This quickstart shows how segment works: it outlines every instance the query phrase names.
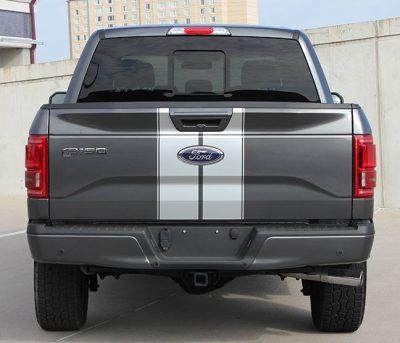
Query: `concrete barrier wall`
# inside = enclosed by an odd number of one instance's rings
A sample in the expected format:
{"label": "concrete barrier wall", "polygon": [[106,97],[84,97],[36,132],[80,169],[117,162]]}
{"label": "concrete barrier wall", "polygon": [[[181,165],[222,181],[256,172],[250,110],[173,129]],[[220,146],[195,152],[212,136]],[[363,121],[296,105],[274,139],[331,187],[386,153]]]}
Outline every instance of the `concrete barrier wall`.
{"label": "concrete barrier wall", "polygon": [[[316,29],[306,31],[314,44],[328,78],[332,91],[339,91],[345,98],[346,102],[353,102],[361,104],[369,117],[378,147],[379,165],[379,180],[376,196],[376,208],[383,207],[400,208],[400,179],[397,175],[400,167],[400,117],[397,113],[400,100],[398,92],[400,81],[400,18]],[[11,195],[24,195],[24,146],[32,119],[40,105],[47,102],[49,95],[58,90],[66,90],[69,81],[74,69],[76,61],[63,61],[58,62],[0,69],[0,121],[2,128],[0,135],[0,193]]]}
{"label": "concrete barrier wall", "polygon": [[1,127],[0,136],[0,194],[11,195],[21,195],[25,193],[24,182],[24,146],[26,143],[29,130],[32,121],[37,111],[41,105],[48,102],[49,96],[58,90],[66,90],[75,66],[76,61],[63,61],[57,62],[17,67],[3,68],[0,69],[0,123]]}
{"label": "concrete barrier wall", "polygon": [[400,177],[398,177],[400,168],[400,116],[398,112],[400,105],[399,87],[400,83],[400,18],[379,21],[345,25],[310,30],[306,31],[313,42],[325,71],[332,90],[341,93],[347,102],[359,103],[364,109],[370,121],[378,148],[379,161],[378,176],[379,181],[376,194],[376,207],[400,207]]}

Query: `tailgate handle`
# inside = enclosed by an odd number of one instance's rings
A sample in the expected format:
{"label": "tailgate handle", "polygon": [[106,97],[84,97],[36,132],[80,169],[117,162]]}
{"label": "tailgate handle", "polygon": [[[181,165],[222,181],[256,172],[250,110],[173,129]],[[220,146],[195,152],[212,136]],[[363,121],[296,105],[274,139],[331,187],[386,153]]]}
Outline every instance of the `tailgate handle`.
{"label": "tailgate handle", "polygon": [[182,119],[181,120],[182,126],[185,128],[196,128],[201,129],[212,128],[216,128],[220,127],[222,119],[222,118],[217,119],[211,118],[184,118]]}
{"label": "tailgate handle", "polygon": [[230,121],[232,114],[230,113],[190,113],[176,112],[170,114],[171,119],[175,126],[177,130],[182,131],[195,131],[199,132],[216,131],[223,131],[228,125]]}

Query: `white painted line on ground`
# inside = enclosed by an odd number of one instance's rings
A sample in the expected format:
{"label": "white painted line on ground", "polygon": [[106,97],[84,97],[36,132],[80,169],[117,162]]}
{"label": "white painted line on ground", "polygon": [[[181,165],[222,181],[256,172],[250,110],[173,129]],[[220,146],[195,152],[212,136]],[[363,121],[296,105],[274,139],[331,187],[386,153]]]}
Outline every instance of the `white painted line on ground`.
{"label": "white painted line on ground", "polygon": [[0,239],[3,238],[14,236],[26,233],[26,230],[22,230],[22,231],[13,232],[5,234],[1,234],[0,237]]}
{"label": "white painted line on ground", "polygon": [[79,331],[59,339],[60,340],[54,341],[57,343],[66,341],[66,340],[81,334],[98,327],[109,323],[116,319],[123,317],[123,316],[138,312],[149,307],[169,298],[176,295],[177,293],[175,292],[163,298],[157,299],[140,307],[133,309],[135,310],[128,311],[113,317],[102,322],[96,324],[92,326]]}
{"label": "white painted line on ground", "polygon": [[162,299],[158,299],[154,301],[140,307],[135,309],[133,312],[138,312],[144,309],[160,302],[161,300]]}

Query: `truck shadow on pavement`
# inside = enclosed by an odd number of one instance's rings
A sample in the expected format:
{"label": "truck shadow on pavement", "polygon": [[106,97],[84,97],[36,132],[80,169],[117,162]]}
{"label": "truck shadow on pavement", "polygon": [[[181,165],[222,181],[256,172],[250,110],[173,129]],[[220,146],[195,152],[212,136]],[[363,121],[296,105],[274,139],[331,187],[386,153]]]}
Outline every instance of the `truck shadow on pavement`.
{"label": "truck shadow on pavement", "polygon": [[300,332],[316,333],[311,320],[308,299],[299,294],[301,284],[282,282],[279,278],[270,276],[255,276],[238,278],[221,289],[205,295],[188,295],[181,288],[168,278],[132,275],[123,277],[119,282],[108,278],[101,285],[99,292],[91,295],[89,319],[83,330],[67,340],[94,340],[102,342],[111,341],[164,341],[177,342],[207,340],[207,341],[256,340],[264,335],[287,336]]}

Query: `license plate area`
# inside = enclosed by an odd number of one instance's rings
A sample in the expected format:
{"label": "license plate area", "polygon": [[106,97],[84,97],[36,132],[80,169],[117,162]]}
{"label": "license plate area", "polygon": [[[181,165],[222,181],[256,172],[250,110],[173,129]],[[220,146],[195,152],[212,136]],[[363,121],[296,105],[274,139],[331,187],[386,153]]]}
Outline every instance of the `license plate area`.
{"label": "license plate area", "polygon": [[191,259],[189,258],[215,259],[223,258],[235,260],[243,258],[251,243],[254,230],[252,227],[229,227],[209,226],[205,227],[191,226],[166,226],[162,227],[150,227],[148,228],[153,246],[165,257],[176,258],[181,257]]}

